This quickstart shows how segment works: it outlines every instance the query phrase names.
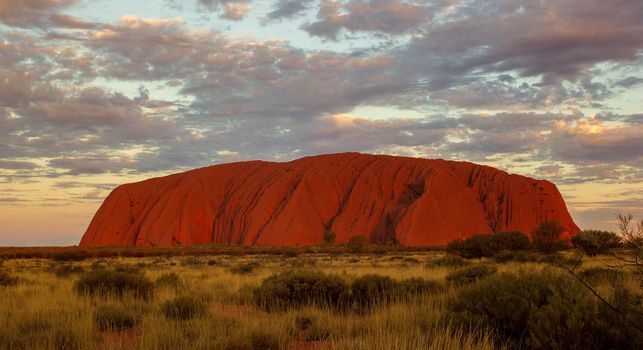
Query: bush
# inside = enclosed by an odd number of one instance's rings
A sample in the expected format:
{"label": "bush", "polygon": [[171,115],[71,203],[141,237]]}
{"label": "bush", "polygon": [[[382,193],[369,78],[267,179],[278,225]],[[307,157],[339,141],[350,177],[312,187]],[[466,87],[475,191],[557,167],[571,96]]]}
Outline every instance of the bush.
{"label": "bush", "polygon": [[335,232],[329,230],[325,230],[323,234],[323,242],[328,245],[332,244],[334,243],[336,239],[336,235]]}
{"label": "bush", "polygon": [[338,276],[328,275],[318,272],[290,270],[273,275],[263,280],[261,285],[253,290],[253,294],[255,302],[258,306],[269,311],[279,309],[294,308],[303,306],[314,305],[321,307],[327,307],[336,308],[343,307],[346,303],[349,295],[347,283]]}
{"label": "bush", "polygon": [[571,287],[554,289],[553,295],[548,298],[547,304],[535,310],[529,319],[529,337],[527,342],[530,347],[536,349],[643,349],[643,333],[635,329],[630,322],[643,326],[643,319],[640,308],[640,301],[624,288],[618,287],[612,291],[609,302],[620,310],[623,314],[616,313],[603,303],[597,301],[587,290],[579,289],[578,285]]}
{"label": "bush", "polygon": [[155,283],[157,287],[176,288],[180,287],[182,283],[181,279],[178,274],[177,274],[173,272],[171,273],[167,273],[163,274],[156,279]]}
{"label": "bush", "polygon": [[51,270],[55,276],[61,278],[65,278],[70,276],[73,274],[79,274],[85,272],[84,268],[80,266],[77,266],[69,264],[62,264],[60,265],[56,265],[52,267],[51,266]]}
{"label": "bush", "polygon": [[250,263],[245,263],[237,265],[229,269],[230,272],[234,274],[243,275],[248,274],[253,272],[253,270],[259,266],[259,264],[255,262],[248,262]]}
{"label": "bush", "polygon": [[460,267],[469,265],[470,263],[458,255],[448,254],[444,256],[433,260],[428,263],[430,266],[443,267]]}
{"label": "bush", "polygon": [[286,341],[273,332],[266,330],[254,330],[250,335],[250,342],[253,350],[273,350],[287,348],[287,341]]}
{"label": "bush", "polygon": [[618,247],[620,244],[620,238],[613,232],[594,230],[585,230],[572,238],[572,244],[578,249],[583,251],[590,256],[595,256],[599,254],[604,254],[608,253],[610,249]]}
{"label": "bush", "polygon": [[162,312],[166,318],[173,320],[187,320],[203,316],[206,314],[206,305],[202,300],[188,296],[180,296],[162,303],[161,308]]}
{"label": "bush", "polygon": [[137,320],[135,315],[126,309],[121,307],[101,306],[95,311],[93,319],[96,327],[101,331],[110,331],[132,329],[137,325]]}
{"label": "bush", "polygon": [[421,278],[410,278],[399,282],[398,286],[399,294],[404,297],[410,297],[423,294],[427,294],[436,292],[441,289],[441,285],[438,283],[433,281],[429,281]]}
{"label": "bush", "polygon": [[303,314],[295,316],[292,328],[290,330],[290,335],[295,336],[299,339],[309,342],[316,341],[323,341],[329,339],[332,332],[330,328],[322,326],[315,316]]}
{"label": "bush", "polygon": [[499,263],[514,262],[537,262],[539,258],[539,255],[534,253],[522,251],[502,251],[493,256],[494,261]]}
{"label": "bush", "polygon": [[13,276],[9,273],[5,271],[1,270],[0,271],[0,286],[13,286],[17,284],[18,280],[18,278]]}
{"label": "bush", "polygon": [[298,251],[293,249],[288,249],[283,252],[283,256],[293,258],[298,257],[299,255]]}
{"label": "bush", "polygon": [[640,296],[635,296],[626,289],[617,285],[609,296],[608,301],[622,313],[615,312],[606,305],[595,298],[590,292],[568,276],[557,275],[549,271],[541,272],[523,272],[516,274],[505,273],[490,277],[462,289],[448,303],[449,316],[456,322],[474,327],[483,326],[493,328],[500,335],[516,343],[518,348],[527,346],[537,349],[641,349],[643,342],[643,335],[632,325],[643,324]]}
{"label": "bush", "polygon": [[457,270],[447,275],[446,280],[450,282],[455,285],[466,285],[475,282],[479,279],[493,275],[497,272],[497,267],[487,264],[480,264],[476,265]]}
{"label": "bush", "polygon": [[346,244],[350,251],[354,253],[361,253],[363,249],[369,242],[367,237],[363,236],[359,235],[361,236],[355,236],[350,238],[348,242]]}
{"label": "bush", "polygon": [[533,230],[531,235],[534,246],[542,252],[549,254],[555,251],[561,247],[561,240],[560,238],[565,229],[556,221],[548,221],[543,223],[539,226]]}
{"label": "bush", "polygon": [[137,298],[146,299],[150,298],[153,294],[154,288],[154,284],[142,275],[124,272],[99,270],[86,273],[76,281],[74,288],[78,295],[107,296],[112,296],[121,297],[126,294],[130,294]]}
{"label": "bush", "polygon": [[363,311],[372,309],[374,306],[387,305],[398,296],[399,286],[396,281],[387,276],[375,275],[365,275],[354,280],[351,286],[352,298],[355,305],[358,309]]}
{"label": "bush", "polygon": [[562,278],[549,272],[523,272],[516,274],[503,273],[488,277],[459,290],[454,298],[450,299],[448,303],[449,313],[454,322],[473,327],[486,326],[494,328],[498,334],[504,337],[516,340],[523,338],[527,334],[528,326],[528,321],[533,311],[546,304],[548,299],[553,293],[553,288]]}
{"label": "bush", "polygon": [[84,251],[64,251],[66,252],[61,252],[53,253],[50,258],[55,261],[81,261],[87,259],[89,255],[88,252]]}
{"label": "bush", "polygon": [[447,246],[447,252],[467,258],[491,257],[503,250],[510,251],[517,251],[529,249],[530,245],[529,238],[523,233],[516,230],[511,232],[500,232],[489,234],[474,235],[465,239],[457,239],[451,242]]}

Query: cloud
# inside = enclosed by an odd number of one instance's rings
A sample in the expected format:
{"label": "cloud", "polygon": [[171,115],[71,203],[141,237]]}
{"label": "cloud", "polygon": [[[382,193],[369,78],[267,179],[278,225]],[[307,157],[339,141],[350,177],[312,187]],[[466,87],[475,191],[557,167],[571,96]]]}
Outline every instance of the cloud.
{"label": "cloud", "polygon": [[605,2],[598,0],[584,1],[484,1],[476,6],[467,6],[465,2],[456,3],[440,16],[446,19],[428,28],[423,35],[414,37],[408,48],[400,50],[400,58],[414,70],[444,72],[440,80],[429,77],[436,84],[454,81],[447,76],[459,79],[464,75],[475,73],[501,73],[515,71],[522,77],[545,76],[545,82],[551,83],[564,79],[573,81],[599,62],[634,61],[638,51],[643,44],[643,23],[639,20],[643,14],[643,8],[637,0],[619,0],[611,3],[610,11],[605,11]]}
{"label": "cloud", "polygon": [[615,85],[621,87],[625,88],[629,88],[633,87],[637,85],[643,84],[643,78],[636,76],[630,76],[628,77],[617,81]]}
{"label": "cloud", "polygon": [[351,0],[344,4],[333,0],[323,0],[317,15],[318,20],[303,27],[310,35],[317,36],[332,40],[337,40],[339,32],[344,29],[350,32],[367,32],[391,34],[401,34],[410,32],[417,28],[431,17],[427,7],[411,2],[396,0]]}
{"label": "cloud", "polygon": [[57,11],[75,4],[79,0],[0,0],[0,22],[10,26],[20,27],[45,26],[52,24],[68,27],[81,28],[86,28],[91,25],[78,19],[70,16],[57,14]]}
{"label": "cloud", "polygon": [[358,57],[348,54],[323,51],[308,53],[280,41],[234,40],[220,33],[191,30],[182,25],[181,21],[162,21],[129,17],[124,17],[117,26],[93,33],[87,45],[102,56],[100,74],[118,79],[175,80],[181,85],[181,93],[195,97],[191,107],[192,112],[208,119],[212,117],[286,117],[290,116],[313,117],[323,112],[333,112],[340,109],[353,107],[363,101],[379,96],[396,93],[404,82],[397,81],[391,72],[395,64],[387,55],[373,55],[366,57]]}
{"label": "cloud", "polygon": [[27,161],[23,161],[5,160],[0,159],[0,169],[17,170],[28,170],[37,168],[38,166],[36,163]]}
{"label": "cloud", "polygon": [[223,12],[220,17],[226,19],[234,21],[239,21],[243,19],[252,9],[252,5],[248,3],[237,3],[227,2],[223,4]]}
{"label": "cloud", "polygon": [[72,28],[83,29],[90,29],[98,27],[96,24],[84,21],[76,17],[60,14],[53,14],[49,16],[50,22],[54,25],[58,27]]}
{"label": "cloud", "polygon": [[309,9],[314,1],[315,0],[279,0],[274,3],[271,11],[265,15],[265,21],[273,21],[292,18],[301,14]]}

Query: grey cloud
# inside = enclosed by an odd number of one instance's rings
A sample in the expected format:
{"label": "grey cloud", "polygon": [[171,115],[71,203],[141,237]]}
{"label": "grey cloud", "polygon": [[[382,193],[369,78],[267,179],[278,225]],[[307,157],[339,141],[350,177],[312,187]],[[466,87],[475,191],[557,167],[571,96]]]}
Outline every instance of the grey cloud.
{"label": "grey cloud", "polygon": [[[610,11],[605,11],[605,3],[599,0],[558,2],[552,1],[488,1],[468,7],[465,2],[457,4],[450,14],[446,15],[449,20],[431,27],[421,36],[414,38],[407,50],[401,50],[400,57],[416,70],[442,71],[444,80],[450,75],[456,78],[474,72],[504,72],[517,71],[523,76],[543,76],[547,79],[567,79],[572,81],[595,64],[604,61],[628,61],[636,59],[637,52],[643,45],[643,25],[639,19],[643,16],[643,6],[637,0],[620,0],[610,3]],[[434,83],[440,83],[439,77]]]}
{"label": "grey cloud", "polygon": [[34,169],[38,167],[39,166],[35,163],[27,161],[4,160],[0,159],[0,169],[19,170],[25,170]]}
{"label": "grey cloud", "polygon": [[615,83],[616,86],[618,86],[626,88],[630,88],[637,85],[643,84],[643,78],[636,76],[629,76],[629,77],[622,79]]}
{"label": "grey cloud", "polygon": [[81,20],[70,16],[57,14],[56,11],[72,5],[78,2],[78,0],[5,0],[0,2],[0,22],[10,26],[23,27],[31,27],[35,26],[42,27],[53,25],[76,28],[90,28],[92,25]]}
{"label": "grey cloud", "polygon": [[54,159],[49,162],[49,165],[54,168],[63,169],[67,170],[66,175],[95,174],[99,174],[111,172],[120,172],[121,170],[129,168],[134,164],[120,159],[111,159],[107,157],[84,157],[82,158],[62,158]]}
{"label": "grey cloud", "polygon": [[282,42],[233,42],[227,37],[218,33],[193,32],[183,27],[180,22],[174,21],[125,18],[120,24],[104,32],[97,32],[88,45],[103,55],[98,59],[103,65],[102,74],[122,79],[175,80],[183,82],[181,92],[196,98],[191,106],[192,110],[203,117],[257,116],[274,117],[299,115],[309,117],[325,112],[332,112],[345,108],[350,108],[360,103],[376,97],[389,95],[404,88],[406,82],[397,80],[393,73],[395,62],[385,55],[374,54],[367,57],[357,57],[347,54],[328,52],[305,53]]}
{"label": "grey cloud", "polygon": [[401,34],[410,32],[429,20],[431,15],[427,7],[416,3],[399,0],[351,0],[344,4],[331,0],[323,0],[317,16],[318,21],[306,25],[302,28],[311,35],[333,40],[337,40],[339,32],[344,29],[353,32],[370,32],[392,34]]}
{"label": "grey cloud", "polygon": [[56,188],[66,189],[81,188],[85,188],[89,187],[102,190],[111,190],[119,185],[115,183],[91,183],[75,181],[60,181],[52,185]]}
{"label": "grey cloud", "polygon": [[[242,20],[250,10],[252,6],[252,0],[196,0],[195,2],[191,2],[192,4],[196,3],[199,11],[205,10],[211,12],[215,12],[219,13],[219,18],[235,21]],[[181,10],[186,2],[178,0],[165,0],[165,3],[174,9]]]}
{"label": "grey cloud", "polygon": [[291,18],[296,16],[304,12],[309,9],[314,0],[279,0],[274,3],[271,11],[266,14],[266,21],[272,21]]}

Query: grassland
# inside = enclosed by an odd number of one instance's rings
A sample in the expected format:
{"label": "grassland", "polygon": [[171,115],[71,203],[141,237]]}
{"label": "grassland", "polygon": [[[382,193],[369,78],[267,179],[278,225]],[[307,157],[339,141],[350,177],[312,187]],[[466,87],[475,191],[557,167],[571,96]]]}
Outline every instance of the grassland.
{"label": "grassland", "polygon": [[[3,269],[19,279],[16,285],[0,286],[0,349],[487,349],[512,347],[494,334],[493,328],[481,326],[466,327],[452,323],[448,315],[447,304],[462,287],[447,282],[445,278],[460,267],[434,265],[445,253],[433,251],[400,252],[376,254],[340,254],[316,253],[193,255],[186,256],[97,257],[74,261],[58,261],[36,258],[25,259],[15,258],[4,261]],[[290,269],[314,270],[340,276],[348,282],[366,274],[378,274],[401,280],[416,277],[435,282],[442,286],[439,291],[392,303],[364,313],[335,311],[328,308],[311,306],[272,312],[268,312],[254,306],[252,292],[267,276]],[[74,284],[82,272],[101,269],[114,269],[139,272],[152,282],[169,273],[179,275],[179,281],[156,285],[153,298],[141,299],[128,294],[122,297],[81,295],[74,293]],[[180,320],[165,317],[161,305],[178,296],[188,296],[203,303],[206,312],[192,319]],[[121,329],[105,329],[96,323],[99,310],[106,307],[121,311],[133,320]],[[470,260],[469,264],[492,263],[500,272],[507,271],[553,269],[549,264],[537,262],[509,262],[500,264],[483,258]],[[610,257],[601,256],[583,261],[583,269],[610,264]],[[636,278],[628,274],[622,281],[631,291],[641,294],[641,286]],[[599,283],[598,290],[607,290],[607,283]]]}

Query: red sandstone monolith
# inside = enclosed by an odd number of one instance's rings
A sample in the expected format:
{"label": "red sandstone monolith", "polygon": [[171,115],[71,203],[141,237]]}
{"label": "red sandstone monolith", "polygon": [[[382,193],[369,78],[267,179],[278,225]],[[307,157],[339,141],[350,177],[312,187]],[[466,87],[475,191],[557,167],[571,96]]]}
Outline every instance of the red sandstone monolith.
{"label": "red sandstone monolith", "polygon": [[224,244],[291,246],[319,244],[325,230],[333,230],[337,236],[336,243],[344,243],[353,236],[362,235],[377,243],[398,243],[405,246],[440,246],[465,235],[514,230],[529,233],[542,222],[556,220],[565,228],[565,238],[580,231],[569,214],[561,194],[551,182],[510,174],[490,167],[461,162],[351,153],[307,157],[286,163],[256,161],[222,164],[121,186],[113,190],[96,213],[80,243],[84,247],[106,245],[166,246],[217,243]]}

